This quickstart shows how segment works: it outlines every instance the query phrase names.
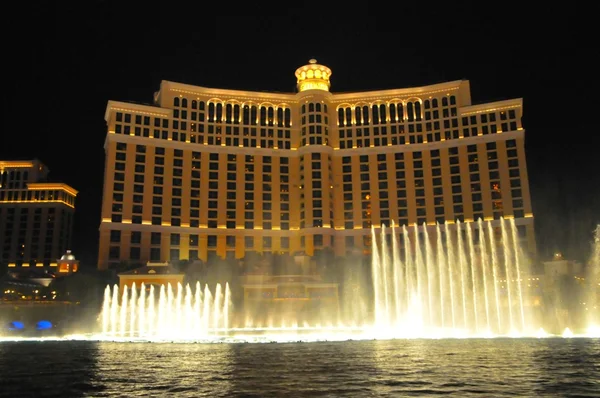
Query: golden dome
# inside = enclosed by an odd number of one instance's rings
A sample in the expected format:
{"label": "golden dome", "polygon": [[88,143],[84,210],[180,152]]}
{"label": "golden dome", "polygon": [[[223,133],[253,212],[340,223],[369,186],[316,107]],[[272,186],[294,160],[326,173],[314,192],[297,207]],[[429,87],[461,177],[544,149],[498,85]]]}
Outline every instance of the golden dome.
{"label": "golden dome", "polygon": [[297,79],[297,87],[299,92],[310,90],[320,90],[329,91],[330,86],[330,82],[329,80],[332,73],[328,67],[318,64],[316,59],[310,59],[309,64],[301,67],[296,70],[295,75]]}

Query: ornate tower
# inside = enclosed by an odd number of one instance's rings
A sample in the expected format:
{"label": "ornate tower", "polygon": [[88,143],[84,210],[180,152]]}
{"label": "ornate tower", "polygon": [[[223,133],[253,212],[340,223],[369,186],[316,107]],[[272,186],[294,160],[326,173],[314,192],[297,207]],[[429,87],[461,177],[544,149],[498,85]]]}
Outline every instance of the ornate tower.
{"label": "ornate tower", "polygon": [[330,85],[329,79],[332,73],[328,67],[318,64],[316,59],[310,59],[309,64],[301,67],[296,70],[295,74],[297,78],[297,88],[300,93],[307,90],[320,90],[329,91]]}
{"label": "ornate tower", "polygon": [[300,145],[299,149],[300,173],[300,236],[307,254],[313,255],[316,249],[332,248],[333,230],[333,203],[331,191],[333,185],[332,166],[333,149],[330,145],[331,118],[329,114],[331,95],[329,91],[331,71],[328,67],[318,64],[315,59],[311,59],[308,64],[297,69],[295,75],[297,79],[298,99],[300,106]]}

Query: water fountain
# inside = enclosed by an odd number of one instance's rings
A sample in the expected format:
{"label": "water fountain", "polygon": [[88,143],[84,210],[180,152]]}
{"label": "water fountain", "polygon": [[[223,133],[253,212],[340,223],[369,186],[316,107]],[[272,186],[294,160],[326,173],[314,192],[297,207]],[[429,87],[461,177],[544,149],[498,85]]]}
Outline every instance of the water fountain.
{"label": "water fountain", "polygon": [[[382,226],[379,232],[372,228],[373,253],[372,258],[372,276],[374,291],[374,329],[384,336],[391,337],[413,336],[418,337],[486,336],[499,335],[521,335],[532,331],[523,293],[524,277],[528,272],[520,247],[515,219],[500,219],[496,227],[490,222],[463,223],[457,222],[452,230],[448,224],[436,226],[430,229],[425,225],[408,227]],[[494,229],[499,227],[500,239],[496,239]],[[390,253],[388,239],[392,241]]]}
{"label": "water fountain", "polygon": [[591,256],[588,266],[587,279],[588,281],[587,286],[588,288],[586,300],[586,308],[588,328],[587,332],[589,336],[600,337],[600,282],[600,225],[598,225],[595,230]]}
{"label": "water fountain", "polygon": [[239,327],[231,322],[233,311],[229,283],[223,288],[219,283],[213,291],[197,282],[194,290],[188,285],[130,288],[106,287],[102,315],[102,334],[111,338],[167,340],[217,339],[224,336],[246,335],[259,332],[271,336],[302,332],[330,336],[348,332],[354,338],[440,337],[458,337],[539,334],[530,324],[523,288],[524,276],[529,273],[520,248],[515,219],[494,220],[429,226],[382,226],[371,230],[372,246],[371,273],[372,297],[360,297],[359,301],[372,301],[370,309],[359,315],[366,321],[361,326],[341,319],[332,320],[326,324],[299,324],[292,319],[283,319],[279,325],[270,324],[257,327],[246,323]]}
{"label": "water fountain", "polygon": [[179,283],[174,288],[171,284],[161,285],[158,289],[153,285],[147,287],[142,283],[138,289],[134,283],[130,290],[126,285],[121,291],[116,284],[112,289],[108,285],[105,290],[101,317],[102,325],[102,337],[114,339],[174,340],[213,340],[221,336],[227,335],[230,327],[229,320],[231,305],[231,294],[228,282],[223,289],[218,283],[213,294],[206,284],[202,290],[201,282],[197,282],[193,291],[188,283],[185,287]]}

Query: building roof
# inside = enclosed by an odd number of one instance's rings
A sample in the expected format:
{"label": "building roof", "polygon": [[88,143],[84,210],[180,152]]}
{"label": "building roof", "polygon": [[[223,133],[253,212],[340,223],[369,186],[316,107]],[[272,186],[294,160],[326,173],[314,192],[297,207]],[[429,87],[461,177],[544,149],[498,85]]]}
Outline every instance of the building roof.
{"label": "building roof", "polygon": [[185,273],[181,272],[172,265],[168,263],[149,263],[144,266],[138,268],[123,272],[119,273],[118,276],[155,275],[170,275],[179,276]]}
{"label": "building roof", "polygon": [[8,272],[4,281],[10,284],[24,285],[29,286],[42,286],[47,287],[57,277],[46,269],[34,268],[21,268],[19,269],[12,269]]}
{"label": "building roof", "polygon": [[67,250],[65,254],[58,260],[61,262],[75,262],[77,261],[75,257],[72,253],[71,250]]}

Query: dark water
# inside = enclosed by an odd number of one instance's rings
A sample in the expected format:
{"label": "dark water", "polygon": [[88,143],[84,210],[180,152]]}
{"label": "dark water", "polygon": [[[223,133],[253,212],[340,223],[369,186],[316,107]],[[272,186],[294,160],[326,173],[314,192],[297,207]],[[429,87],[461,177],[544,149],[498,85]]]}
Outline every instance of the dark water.
{"label": "dark water", "polygon": [[324,343],[205,344],[117,343],[76,341],[0,342],[0,397],[6,397],[320,397],[390,397],[447,395],[462,397],[600,397],[600,339],[549,339],[502,339],[355,341]]}

